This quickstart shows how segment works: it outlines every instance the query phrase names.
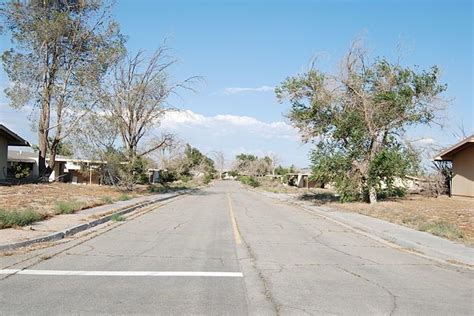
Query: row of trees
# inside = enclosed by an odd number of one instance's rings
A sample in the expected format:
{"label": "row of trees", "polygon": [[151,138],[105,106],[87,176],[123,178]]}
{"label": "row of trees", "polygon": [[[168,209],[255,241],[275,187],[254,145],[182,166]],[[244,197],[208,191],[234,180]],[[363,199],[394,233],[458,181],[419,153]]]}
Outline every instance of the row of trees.
{"label": "row of trees", "polygon": [[395,188],[394,183],[396,179],[415,172],[419,165],[418,155],[409,144],[404,141],[405,132],[409,128],[420,125],[435,124],[436,114],[445,105],[439,97],[446,89],[446,85],[439,83],[441,70],[436,66],[424,70],[402,66],[399,62],[393,63],[385,58],[370,59],[359,42],[355,42],[341,62],[339,70],[333,74],[319,69],[313,64],[307,72],[289,77],[276,88],[276,95],[281,102],[289,100],[291,107],[288,116],[293,125],[298,129],[304,141],[314,143],[315,147],[311,155],[312,169],[315,180],[324,183],[332,182],[344,201],[367,200],[373,203],[381,193],[394,194]]}
{"label": "row of trees", "polygon": [[[87,1],[65,0],[16,0],[0,4],[0,15],[4,23],[3,31],[10,33],[13,47],[2,54],[3,67],[11,83],[5,92],[13,108],[30,108],[32,112],[30,117],[36,128],[38,135],[39,169],[42,178],[47,180],[56,163],[56,154],[64,149],[64,144],[74,143],[75,154],[83,157],[128,163],[108,171],[110,180],[120,178],[120,172],[135,175],[137,170],[145,166],[149,155],[157,150],[170,145],[173,141],[173,135],[152,135],[152,130],[157,127],[165,112],[171,109],[166,100],[180,89],[189,89],[198,78],[191,77],[183,81],[173,82],[169,73],[170,67],[176,62],[165,45],[148,57],[141,51],[133,55],[125,50],[126,37],[120,32],[118,24],[111,17],[112,4],[101,0]],[[197,155],[194,151],[190,156]]]}
{"label": "row of trees", "polygon": [[236,155],[232,170],[241,175],[258,176],[263,176],[269,174],[273,175],[278,174],[277,171],[282,169],[282,167],[278,165],[281,161],[278,155],[274,153],[267,154],[267,155],[261,158],[255,155],[241,153],[243,154]]}

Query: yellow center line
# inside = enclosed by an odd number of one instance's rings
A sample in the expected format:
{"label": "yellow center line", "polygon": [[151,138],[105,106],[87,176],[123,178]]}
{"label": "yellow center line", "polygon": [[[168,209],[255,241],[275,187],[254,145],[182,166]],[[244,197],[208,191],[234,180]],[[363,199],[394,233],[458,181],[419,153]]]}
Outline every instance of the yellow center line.
{"label": "yellow center line", "polygon": [[241,238],[237,225],[234,214],[231,200],[230,195],[231,194],[227,193],[228,205],[231,219],[233,230],[234,239],[236,244],[239,245],[241,244]]}

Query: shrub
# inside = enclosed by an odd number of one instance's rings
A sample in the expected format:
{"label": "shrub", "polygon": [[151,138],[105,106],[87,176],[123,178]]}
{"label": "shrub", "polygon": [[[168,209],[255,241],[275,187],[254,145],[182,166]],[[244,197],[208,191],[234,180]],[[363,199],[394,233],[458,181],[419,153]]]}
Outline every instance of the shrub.
{"label": "shrub", "polygon": [[184,183],[185,183],[189,182],[192,178],[191,176],[187,175],[182,175],[179,177],[179,181],[180,180]]}
{"label": "shrub", "polygon": [[391,198],[398,198],[405,197],[407,193],[407,189],[403,187],[398,187],[390,186],[385,189],[384,189],[377,193],[377,198],[381,200],[383,200]]}
{"label": "shrub", "polygon": [[125,221],[125,218],[121,215],[116,213],[112,215],[110,219],[113,221]]}
{"label": "shrub", "polygon": [[44,218],[44,216],[38,212],[31,209],[20,210],[16,211],[7,211],[3,209],[0,209],[0,229],[2,229],[17,226],[25,226],[40,220]]}
{"label": "shrub", "polygon": [[104,196],[100,199],[106,204],[110,204],[114,202],[113,201],[111,197],[109,196]]}
{"label": "shrub", "polygon": [[149,188],[149,192],[152,193],[163,193],[168,191],[170,189],[164,186],[158,185],[150,185]]}
{"label": "shrub", "polygon": [[131,199],[132,198],[131,196],[126,194],[122,194],[118,199],[120,201],[126,201]]}
{"label": "shrub", "polygon": [[427,224],[421,226],[420,229],[421,231],[425,231],[437,236],[444,237],[450,239],[454,239],[463,238],[464,236],[463,232],[456,225],[446,222],[442,221],[438,221],[438,222],[427,223]]}
{"label": "shrub", "polygon": [[241,176],[237,179],[244,184],[249,185],[253,187],[257,187],[260,186],[260,182],[253,177],[249,176]]}
{"label": "shrub", "polygon": [[208,174],[204,176],[203,181],[204,184],[208,184],[213,180],[213,176],[209,174]]}
{"label": "shrub", "polygon": [[56,204],[56,214],[71,214],[83,209],[84,205],[85,204],[75,201],[61,201]]}
{"label": "shrub", "polygon": [[172,182],[177,180],[178,178],[177,173],[173,171],[163,171],[160,173],[160,177],[159,181],[162,183]]}

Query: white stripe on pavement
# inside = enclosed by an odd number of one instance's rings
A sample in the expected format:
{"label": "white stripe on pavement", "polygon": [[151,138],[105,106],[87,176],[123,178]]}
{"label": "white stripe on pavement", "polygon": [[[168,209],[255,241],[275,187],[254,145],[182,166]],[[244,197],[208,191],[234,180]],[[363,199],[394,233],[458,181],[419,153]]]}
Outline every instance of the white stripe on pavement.
{"label": "white stripe on pavement", "polygon": [[77,271],[55,270],[38,270],[4,269],[0,270],[0,274],[32,275],[57,276],[131,276],[140,277],[144,276],[159,277],[243,277],[242,272],[213,272],[191,271]]}

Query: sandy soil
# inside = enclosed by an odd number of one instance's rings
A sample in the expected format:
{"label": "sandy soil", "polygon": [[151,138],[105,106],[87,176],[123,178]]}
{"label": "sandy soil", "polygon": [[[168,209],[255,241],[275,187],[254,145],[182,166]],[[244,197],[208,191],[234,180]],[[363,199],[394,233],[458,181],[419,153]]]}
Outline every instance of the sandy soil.
{"label": "sandy soil", "polygon": [[47,183],[45,184],[30,184],[10,186],[0,186],[0,208],[7,210],[20,210],[28,208],[49,216],[54,215],[57,203],[61,201],[78,201],[89,207],[105,204],[107,200],[116,200],[125,194],[132,198],[144,192],[144,189],[138,190],[134,192],[123,192],[116,188],[109,186],[87,185],[77,185],[61,183]]}
{"label": "sandy soil", "polygon": [[474,245],[474,199],[453,197],[451,198],[444,196],[436,198],[417,196],[410,196],[403,199],[391,201],[383,201],[373,205],[365,203],[330,203],[331,206],[351,212],[355,212],[374,217],[417,229],[422,230],[431,223],[443,222],[451,224],[461,230],[463,237],[457,237],[454,236],[450,238],[464,243],[470,245]]}

